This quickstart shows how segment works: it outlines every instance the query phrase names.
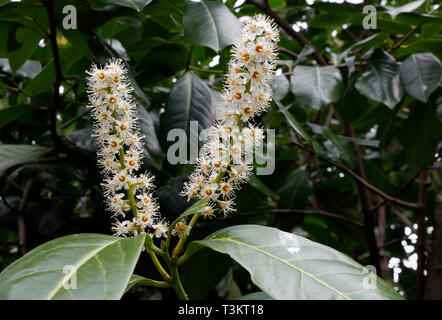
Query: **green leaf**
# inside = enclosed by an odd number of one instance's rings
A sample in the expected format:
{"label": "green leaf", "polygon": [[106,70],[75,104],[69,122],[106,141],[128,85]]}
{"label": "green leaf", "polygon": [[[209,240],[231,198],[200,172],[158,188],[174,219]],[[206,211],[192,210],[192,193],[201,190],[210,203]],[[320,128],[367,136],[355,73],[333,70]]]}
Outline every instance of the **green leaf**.
{"label": "green leaf", "polygon": [[[356,163],[356,159],[353,152],[351,144],[347,141],[334,134],[330,129],[326,128],[322,132],[323,137],[327,139],[335,147],[337,152],[332,152],[337,154],[338,158],[344,160],[351,168],[355,168]],[[328,142],[324,143],[327,149],[331,150],[330,145],[327,145]]]}
{"label": "green leaf", "polygon": [[356,89],[363,95],[370,99],[384,104],[391,109],[400,101],[403,95],[403,89],[401,83],[399,68],[394,58],[389,54],[387,52],[376,49],[371,55],[367,65],[362,70],[355,83]]}
{"label": "green leaf", "polygon": [[439,85],[442,79],[442,65],[438,58],[431,53],[419,53],[409,56],[400,66],[400,71],[404,86],[408,94],[417,99],[424,102],[427,102],[430,95]]}
{"label": "green leaf", "polygon": [[16,165],[28,162],[32,162],[50,150],[50,149],[39,146],[20,144],[2,144],[0,147],[0,175],[4,173],[5,170]]}
{"label": "green leaf", "polygon": [[[167,136],[171,129],[181,129],[186,132],[188,141],[193,143],[191,135],[201,133],[201,131],[211,126],[215,118],[215,109],[212,105],[212,95],[210,89],[207,84],[192,72],[188,72],[180,77],[174,85],[170,93],[164,113],[161,114],[160,121],[160,140],[164,150],[168,150],[168,148],[173,142],[167,141]],[[190,121],[197,121],[197,132],[192,131],[193,127],[191,126]],[[201,146],[204,141],[196,141]]]}
{"label": "green leaf", "polygon": [[98,148],[95,141],[92,136],[93,132],[92,128],[82,128],[84,129],[80,129],[73,131],[67,132],[64,136],[67,140],[73,144],[78,148],[88,154],[94,154],[96,153]]}
{"label": "green leaf", "polygon": [[32,55],[38,46],[38,44],[42,36],[36,32],[29,28],[19,28],[16,32],[16,37],[17,41],[21,44],[21,47],[13,51],[8,53],[8,56],[12,72],[15,73]]}
{"label": "green leaf", "polygon": [[193,215],[197,213],[201,213],[205,212],[207,204],[209,200],[209,198],[205,198],[201,199],[196,202],[186,210],[177,218],[173,221],[169,227],[168,232],[169,233],[171,233],[176,224],[182,219],[188,216]]}
{"label": "green leaf", "polygon": [[288,94],[289,89],[290,85],[289,81],[285,75],[281,74],[277,75],[276,75],[271,85],[273,90],[273,95],[274,99],[281,100]]}
{"label": "green leaf", "polygon": [[24,114],[35,108],[35,106],[27,105],[18,105],[14,106],[11,106],[6,108],[0,109],[0,128],[19,118]]}
{"label": "green leaf", "polygon": [[113,4],[130,8],[137,10],[139,12],[141,12],[146,6],[152,2],[152,0],[102,0],[105,2],[111,4]]}
{"label": "green leaf", "polygon": [[[145,234],[137,237],[123,238],[97,234],[76,234],[59,238],[48,242],[34,249],[21,258],[10,265],[0,274],[0,299],[81,299],[85,300],[94,299],[120,299],[124,292],[137,262],[145,241]],[[69,288],[67,284],[75,287]]]}
{"label": "green leaf", "polygon": [[199,45],[209,47],[218,52],[225,47],[234,43],[241,31],[241,23],[230,11],[224,4],[214,1],[205,1],[195,2],[186,0],[183,20],[185,37],[188,38],[193,45]]}
{"label": "green leaf", "polygon": [[145,157],[144,159],[147,164],[154,167],[160,171],[162,167],[162,162],[165,155],[161,149],[160,145],[155,128],[155,124],[156,120],[159,120],[158,114],[155,112],[148,112],[143,106],[137,105],[137,115],[139,123],[140,131],[145,137],[143,145],[144,145],[145,151],[144,153]]}
{"label": "green leaf", "polygon": [[209,293],[226,274],[228,271],[232,261],[228,256],[206,249],[200,251],[191,257],[182,267],[182,274],[181,279],[186,292],[192,300],[199,299],[204,299],[208,298]]}
{"label": "green leaf", "polygon": [[273,299],[339,299],[343,300],[358,299],[403,299],[397,293],[382,280],[345,255],[329,247],[311,241],[305,238],[270,227],[254,225],[239,225],[222,229],[200,241],[195,241],[188,245],[193,247],[204,246],[229,255],[250,273],[253,282]]}
{"label": "green leaf", "polygon": [[395,19],[397,15],[401,14],[399,13],[411,12],[415,10],[420,7],[424,2],[425,4],[425,0],[417,0],[404,5],[399,7],[393,7],[385,6],[386,9],[387,7],[387,13],[393,18],[391,19]]}
{"label": "green leaf", "polygon": [[263,194],[271,198],[272,200],[277,201],[279,200],[279,195],[277,194],[268,187],[254,174],[250,175],[248,183],[253,187],[259,191]]}
{"label": "green leaf", "polygon": [[291,82],[291,89],[294,95],[300,100],[302,104],[318,109],[332,102],[336,102],[339,98],[342,88],[342,77],[339,69],[331,66],[324,67],[296,66],[290,80]]}
{"label": "green leaf", "polygon": [[338,62],[340,62],[343,58],[347,57],[350,52],[354,49],[359,48],[373,47],[377,47],[384,42],[389,38],[388,34],[384,32],[379,32],[364,39],[352,45],[339,54],[337,58]]}
{"label": "green leaf", "polygon": [[248,294],[238,298],[235,300],[272,300],[272,299],[269,295],[264,292],[257,292],[249,294]]}
{"label": "green leaf", "polygon": [[434,158],[434,155],[437,151],[437,146],[441,139],[442,129],[442,123],[437,119],[436,112],[437,105],[431,99],[431,103],[424,103],[416,101],[412,107],[411,112],[399,135],[401,143],[405,148],[405,156],[410,168],[414,172],[418,172]]}
{"label": "green leaf", "polygon": [[277,99],[274,99],[275,104],[278,106],[280,112],[282,112],[290,126],[294,129],[296,133],[297,133],[304,139],[311,142],[311,138],[301,125],[288,110],[288,107],[284,107]]}
{"label": "green leaf", "polygon": [[307,171],[305,167],[301,167],[296,170],[289,176],[279,192],[280,196],[279,204],[281,208],[296,208],[301,209],[305,208],[310,190],[310,185],[309,176]]}

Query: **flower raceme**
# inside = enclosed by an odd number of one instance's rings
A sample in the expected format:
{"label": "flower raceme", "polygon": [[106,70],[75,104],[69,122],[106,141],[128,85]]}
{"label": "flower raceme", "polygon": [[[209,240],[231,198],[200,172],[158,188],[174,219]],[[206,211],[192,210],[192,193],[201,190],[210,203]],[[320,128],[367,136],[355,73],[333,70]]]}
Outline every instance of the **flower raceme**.
{"label": "flower raceme", "polygon": [[276,52],[279,33],[272,21],[261,14],[246,22],[239,37],[232,48],[232,57],[230,62],[222,96],[223,102],[222,106],[218,112],[216,121],[210,130],[205,143],[200,152],[196,167],[185,184],[181,195],[187,196],[188,200],[195,198],[210,198],[203,217],[213,217],[216,210],[225,214],[235,211],[234,204],[234,189],[239,189],[241,184],[247,181],[253,169],[253,154],[256,149],[261,146],[264,138],[263,129],[251,123],[252,119],[267,109],[272,97],[272,91],[270,84],[274,77]]}
{"label": "flower raceme", "polygon": [[[167,235],[168,225],[164,220],[160,219],[158,211],[158,204],[152,194],[154,177],[148,173],[137,174],[143,155],[143,138],[137,126],[137,117],[136,106],[131,96],[132,88],[126,76],[126,70],[121,61],[116,59],[111,59],[105,67],[101,68],[95,65],[88,71],[88,91],[91,113],[94,120],[94,134],[98,147],[98,162],[104,176],[103,188],[108,210],[112,212],[115,219],[112,229],[117,236],[135,235],[146,232],[146,227],[154,230],[151,236],[161,237]],[[132,219],[120,221],[120,217],[125,218],[128,211],[132,211]]]}

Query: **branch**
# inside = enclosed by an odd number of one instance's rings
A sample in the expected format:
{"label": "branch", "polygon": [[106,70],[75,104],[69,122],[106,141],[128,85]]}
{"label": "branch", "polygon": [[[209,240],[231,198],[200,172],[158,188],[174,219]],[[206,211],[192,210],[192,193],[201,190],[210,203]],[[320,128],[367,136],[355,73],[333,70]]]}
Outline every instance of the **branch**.
{"label": "branch", "polygon": [[394,47],[389,50],[389,53],[392,53],[402,45],[405,41],[409,39],[414,32],[420,27],[420,24],[411,29],[409,33],[408,33],[403,37],[401,39]]}
{"label": "branch", "polygon": [[44,5],[46,9],[48,16],[50,30],[48,34],[52,52],[55,69],[55,80],[53,84],[53,95],[52,106],[50,116],[50,129],[51,135],[55,145],[56,149],[58,149],[60,145],[59,137],[58,136],[56,126],[56,120],[57,110],[60,100],[59,88],[63,79],[60,61],[57,43],[56,34],[57,33],[56,26],[55,17],[53,7],[53,0],[44,1]]}
{"label": "branch", "polygon": [[349,175],[370,190],[388,201],[407,208],[417,209],[420,206],[416,203],[407,202],[393,197],[386,194],[377,188],[373,186],[350,169],[336,162],[331,160],[324,156],[317,154],[312,150],[307,149],[303,144],[296,141],[291,141],[291,143],[308,152],[314,154],[316,154],[318,158],[340,169]]}
{"label": "branch", "polygon": [[19,246],[21,254],[24,255],[26,252],[26,227],[24,217],[23,215],[27,205],[27,202],[30,189],[32,185],[33,181],[31,178],[30,180],[28,180],[24,188],[24,189],[17,213],[17,220],[19,239]]}
{"label": "branch", "polygon": [[[382,279],[382,276],[379,253],[377,247],[378,247],[374,231],[375,226],[374,223],[373,215],[370,214],[370,209],[373,204],[372,200],[371,195],[368,189],[364,187],[364,184],[358,180],[358,190],[360,195],[364,220],[364,229],[369,250],[370,254],[370,258],[371,262],[379,272],[379,275]],[[366,181],[365,169],[364,168],[361,150],[357,144],[353,142],[352,145],[354,153],[357,159],[357,165],[356,170],[357,174],[362,180]],[[344,121],[344,125],[347,136],[354,138],[356,138],[356,135],[352,126],[350,122]]]}
{"label": "branch", "polygon": [[299,55],[294,52],[286,48],[279,46],[278,45],[278,49],[279,51],[288,55],[295,59],[297,59]]}
{"label": "branch", "polygon": [[246,0],[246,2],[255,6],[263,11],[274,20],[274,22],[278,25],[287,33],[302,45],[304,46],[307,45],[313,48],[314,51],[312,55],[319,64],[324,66],[328,64],[326,59],[322,55],[316,47],[306,38],[300,33],[295,31],[290,25],[290,24],[277,15],[269,6],[266,2],[262,2],[258,0]]}
{"label": "branch", "polygon": [[425,219],[426,215],[426,185],[428,168],[424,168],[420,174],[420,180],[418,200],[419,207],[417,210],[418,234],[417,245],[418,262],[417,271],[416,287],[417,289],[417,299],[422,299],[424,295],[425,279],[424,270],[425,272],[425,252],[426,230],[426,223]]}

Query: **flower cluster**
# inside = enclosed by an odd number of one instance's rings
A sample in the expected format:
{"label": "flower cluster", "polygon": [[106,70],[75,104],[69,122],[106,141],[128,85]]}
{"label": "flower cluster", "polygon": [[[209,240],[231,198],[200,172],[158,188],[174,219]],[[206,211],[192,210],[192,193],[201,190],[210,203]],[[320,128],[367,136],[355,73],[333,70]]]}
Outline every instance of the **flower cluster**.
{"label": "flower cluster", "polygon": [[[136,105],[131,97],[132,88],[126,74],[126,70],[120,59],[111,59],[107,65],[102,68],[95,65],[88,71],[88,91],[91,113],[94,120],[94,133],[98,147],[98,163],[102,169],[104,177],[103,188],[108,210],[112,212],[115,219],[112,229],[117,236],[136,235],[140,233],[144,233],[147,227],[152,228],[156,237],[166,236],[168,227],[167,223],[158,217],[158,206],[156,199],[152,196],[153,182],[154,177],[147,173],[137,174],[143,155],[142,136],[137,125],[137,118]],[[133,212],[130,220],[119,221],[119,217],[125,218],[129,211]]]}
{"label": "flower cluster", "polygon": [[196,197],[210,199],[203,218],[212,217],[217,209],[225,215],[234,210],[234,189],[239,189],[241,184],[247,181],[253,169],[253,154],[255,149],[261,145],[264,138],[263,129],[251,123],[252,118],[266,110],[271,100],[272,94],[270,84],[274,77],[276,52],[279,35],[277,28],[268,18],[259,15],[245,23],[241,35],[233,46],[231,59],[222,96],[223,104],[217,115],[217,119],[210,132],[197,160],[197,166],[190,176],[190,181],[185,183],[181,195],[187,196],[188,200]]}

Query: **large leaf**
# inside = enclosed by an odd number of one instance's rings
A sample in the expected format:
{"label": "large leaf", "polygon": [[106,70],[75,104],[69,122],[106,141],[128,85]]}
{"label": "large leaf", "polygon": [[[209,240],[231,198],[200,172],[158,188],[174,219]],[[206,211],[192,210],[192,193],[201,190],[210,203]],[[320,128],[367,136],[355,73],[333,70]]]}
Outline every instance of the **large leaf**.
{"label": "large leaf", "polygon": [[399,135],[402,144],[405,148],[405,157],[412,171],[417,172],[421,170],[426,165],[431,162],[437,150],[437,145],[441,142],[442,128],[442,123],[437,119],[436,112],[436,104],[432,98],[430,103],[424,103],[416,101],[412,107],[411,112]]}
{"label": "large leaf", "polygon": [[14,106],[11,106],[6,108],[0,109],[0,128],[19,118],[26,113],[35,108],[35,106],[29,105],[18,105]]}
{"label": "large leaf", "polygon": [[[167,103],[165,112],[161,114],[160,123],[160,140],[164,150],[167,150],[169,145],[174,142],[167,142],[167,136],[171,129],[182,129],[187,135],[187,140],[193,143],[192,136],[197,135],[203,130],[211,126],[215,118],[215,108],[212,104],[212,95],[210,89],[205,82],[191,72],[188,72],[180,77],[174,85],[170,93]],[[196,126],[191,125],[190,121],[197,121]],[[200,147],[204,141],[197,141]]]}
{"label": "large leaf", "polygon": [[402,299],[399,295],[382,280],[371,273],[365,268],[345,255],[329,247],[311,241],[305,238],[269,227],[254,225],[239,225],[222,229],[200,241],[193,241],[188,250],[195,250],[201,246],[207,247],[220,252],[228,254],[241,265],[250,272],[252,281],[273,299],[339,299],[343,300],[356,299]]}
{"label": "large leaf", "polygon": [[367,65],[362,69],[361,73],[357,79],[355,85],[356,89],[363,95],[374,101],[380,102],[392,109],[401,100],[403,93],[399,71],[399,67],[393,57],[385,51],[378,50],[374,50],[370,57]]}
{"label": "large leaf", "polygon": [[287,107],[283,106],[277,99],[274,99],[275,104],[277,105],[279,110],[284,116],[289,124],[295,131],[297,133],[304,139],[311,142],[311,138],[301,125],[296,119],[290,112],[289,109],[288,111],[289,106]]}
{"label": "large leaf", "polygon": [[30,58],[38,46],[37,45],[41,38],[40,34],[29,28],[19,28],[16,32],[16,39],[21,45],[19,48],[9,53],[8,56],[11,68],[14,74],[29,58]]}
{"label": "large leaf", "polygon": [[291,82],[291,89],[293,93],[300,100],[302,104],[318,109],[332,102],[336,102],[339,98],[342,88],[342,77],[340,71],[336,68],[331,66],[323,67],[313,66],[315,67],[307,66],[296,66],[290,80]]}
{"label": "large leaf", "polygon": [[84,129],[80,129],[73,131],[67,132],[64,136],[67,140],[73,144],[78,148],[86,153],[90,154],[94,154],[96,153],[98,148],[94,138],[92,136],[93,132],[92,128],[82,128]]}
{"label": "large leaf", "polygon": [[396,7],[392,7],[386,6],[387,10],[387,13],[394,19],[401,13],[411,12],[415,10],[420,7],[424,2],[425,4],[425,0],[416,0],[402,6]]}
{"label": "large leaf", "polygon": [[305,207],[310,189],[310,185],[308,173],[304,166],[296,170],[289,176],[279,192],[280,196],[279,205],[283,208],[297,208],[302,209]]}
{"label": "large leaf", "polygon": [[30,162],[35,160],[44,154],[49,151],[49,149],[39,146],[19,144],[4,144],[0,146],[0,175],[9,168],[22,163]]}
{"label": "large leaf", "polygon": [[400,71],[404,86],[408,94],[417,99],[424,102],[427,102],[430,95],[439,85],[442,79],[442,65],[438,58],[431,53],[418,53],[410,56],[401,64]]}
{"label": "large leaf", "polygon": [[161,149],[160,145],[155,128],[156,127],[156,123],[159,119],[157,112],[149,112],[142,106],[138,105],[137,110],[138,122],[141,132],[145,137],[143,142],[145,149],[144,156],[145,154],[145,161],[148,165],[153,166],[157,169],[161,171],[162,163],[164,158],[164,154]]}
{"label": "large leaf", "polygon": [[123,238],[97,234],[77,234],[59,238],[48,242],[34,249],[21,258],[10,265],[0,274],[0,299],[119,299],[125,291],[139,257],[145,241],[145,234],[137,237]]}
{"label": "large leaf", "polygon": [[329,129],[325,128],[322,132],[324,138],[329,139],[323,144],[332,154],[331,158],[342,159],[346,163],[352,168],[354,168],[356,164],[356,159],[353,152],[351,144],[346,140],[336,135]]}
{"label": "large leaf", "polygon": [[104,2],[117,5],[131,8],[136,10],[139,12],[141,12],[144,8],[146,6],[153,1],[151,0],[104,0]]}
{"label": "large leaf", "polygon": [[214,1],[205,1],[195,2],[186,0],[183,21],[185,35],[193,45],[199,45],[208,47],[218,51],[229,45],[233,44],[236,39],[239,35],[241,31],[241,23],[230,11],[224,4]]}

